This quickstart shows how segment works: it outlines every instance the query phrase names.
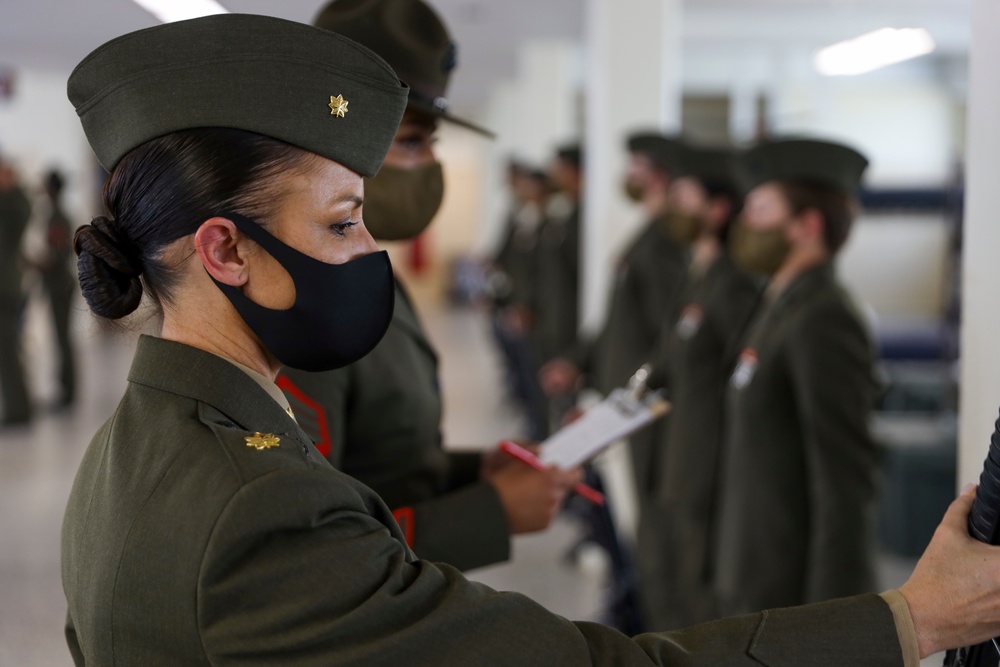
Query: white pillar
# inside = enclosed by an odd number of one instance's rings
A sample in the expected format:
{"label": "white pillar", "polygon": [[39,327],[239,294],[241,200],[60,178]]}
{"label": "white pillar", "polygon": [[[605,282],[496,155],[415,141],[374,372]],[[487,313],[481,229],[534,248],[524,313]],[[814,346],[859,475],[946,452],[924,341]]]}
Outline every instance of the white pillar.
{"label": "white pillar", "polygon": [[583,273],[583,327],[592,332],[599,327],[604,317],[611,264],[624,243],[635,232],[639,218],[624,201],[620,187],[626,162],[624,142],[629,132],[638,129],[660,128],[671,133],[680,130],[681,108],[681,0],[587,0],[585,19],[585,115],[586,177]]}
{"label": "white pillar", "polygon": [[995,111],[1000,107],[1000,79],[996,77],[995,64],[1000,58],[1000,5],[993,0],[975,0],[973,4],[968,117],[966,202],[964,228],[963,301],[959,462],[959,484],[978,480],[1000,403],[1000,348],[997,343],[1000,338],[1000,226],[996,217],[1000,207],[1000,190],[995,182],[1000,171],[1000,122]]}

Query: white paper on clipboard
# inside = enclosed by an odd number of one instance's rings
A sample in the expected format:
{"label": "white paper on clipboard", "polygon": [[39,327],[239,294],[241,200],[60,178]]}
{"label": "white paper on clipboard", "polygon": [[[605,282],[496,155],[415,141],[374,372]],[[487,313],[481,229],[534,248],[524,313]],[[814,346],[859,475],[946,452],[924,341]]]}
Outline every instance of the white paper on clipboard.
{"label": "white paper on clipboard", "polygon": [[641,400],[634,399],[626,389],[615,389],[604,401],[589,410],[579,419],[560,430],[541,444],[539,458],[545,463],[565,470],[579,466],[616,441],[627,436],[665,414],[670,404],[654,395]]}

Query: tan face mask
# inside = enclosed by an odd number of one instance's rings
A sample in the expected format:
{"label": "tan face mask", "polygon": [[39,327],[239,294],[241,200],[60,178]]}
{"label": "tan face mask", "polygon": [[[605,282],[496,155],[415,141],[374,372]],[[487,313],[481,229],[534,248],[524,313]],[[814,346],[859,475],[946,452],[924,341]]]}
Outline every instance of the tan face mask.
{"label": "tan face mask", "polygon": [[386,241],[407,240],[417,237],[428,227],[441,205],[444,190],[443,171],[440,163],[436,162],[429,165],[412,169],[403,169],[384,166],[374,178],[366,178],[363,211],[363,218],[366,228],[375,239]]}
{"label": "tan face mask", "polygon": [[644,191],[642,185],[631,179],[626,179],[623,183],[623,192],[628,200],[635,203],[641,201]]}
{"label": "tan face mask", "polygon": [[704,229],[704,216],[672,212],[666,214],[663,219],[664,228],[668,235],[677,242],[681,244],[688,245],[694,242],[702,233]]}
{"label": "tan face mask", "polygon": [[732,229],[729,241],[729,250],[732,261],[739,267],[750,272],[760,273],[771,276],[782,266],[791,249],[791,245],[787,238],[786,226],[763,230],[750,229],[740,221]]}

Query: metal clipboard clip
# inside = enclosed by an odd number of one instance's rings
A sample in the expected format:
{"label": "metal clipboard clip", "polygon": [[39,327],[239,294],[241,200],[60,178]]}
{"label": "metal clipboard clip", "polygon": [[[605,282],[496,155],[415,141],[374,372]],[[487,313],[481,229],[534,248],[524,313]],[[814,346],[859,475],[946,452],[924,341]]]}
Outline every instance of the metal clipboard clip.
{"label": "metal clipboard clip", "polygon": [[[651,365],[647,363],[642,365],[630,378],[625,388],[614,392],[612,397],[615,407],[627,416],[633,416],[649,407],[647,402],[648,382],[651,372]],[[653,397],[657,399],[658,395],[654,392]]]}

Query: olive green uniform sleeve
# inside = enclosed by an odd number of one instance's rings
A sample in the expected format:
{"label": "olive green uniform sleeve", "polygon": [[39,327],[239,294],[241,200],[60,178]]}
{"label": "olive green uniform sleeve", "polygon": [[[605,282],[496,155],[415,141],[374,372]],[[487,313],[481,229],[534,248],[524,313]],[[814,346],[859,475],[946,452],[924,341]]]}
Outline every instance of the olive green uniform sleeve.
{"label": "olive green uniform sleeve", "polygon": [[446,452],[448,464],[447,489],[455,489],[466,485],[475,483],[479,481],[482,467],[482,452],[477,450],[452,450]]}
{"label": "olive green uniform sleeve", "polygon": [[800,333],[789,337],[788,364],[798,405],[798,416],[802,430],[810,508],[806,601],[829,599],[850,591],[858,573],[870,569],[873,558],[872,532],[879,481],[880,452],[868,429],[868,418],[874,402],[876,387],[872,369],[873,353],[867,336],[854,314],[840,303],[830,301],[828,306],[814,309],[802,322]]}
{"label": "olive green uniform sleeve", "polygon": [[404,532],[408,543],[419,556],[427,560],[445,562],[460,570],[468,570],[508,560],[510,556],[510,540],[506,514],[495,488],[486,481],[463,486],[444,495],[405,507],[394,508],[393,513]]}
{"label": "olive green uniform sleeve", "polygon": [[[232,499],[217,522],[202,562],[197,599],[198,626],[207,657],[213,665],[325,666],[372,665],[555,666],[583,665],[756,666],[900,666],[902,660],[891,609],[879,596],[870,595],[799,609],[771,611],[698,626],[681,632],[643,635],[632,640],[603,625],[572,622],[554,615],[522,595],[498,592],[466,580],[453,568],[413,560],[377,516],[377,508],[363,507],[364,498],[350,499],[326,475],[276,472],[247,484]],[[275,503],[272,499],[295,497],[297,502]]]}

